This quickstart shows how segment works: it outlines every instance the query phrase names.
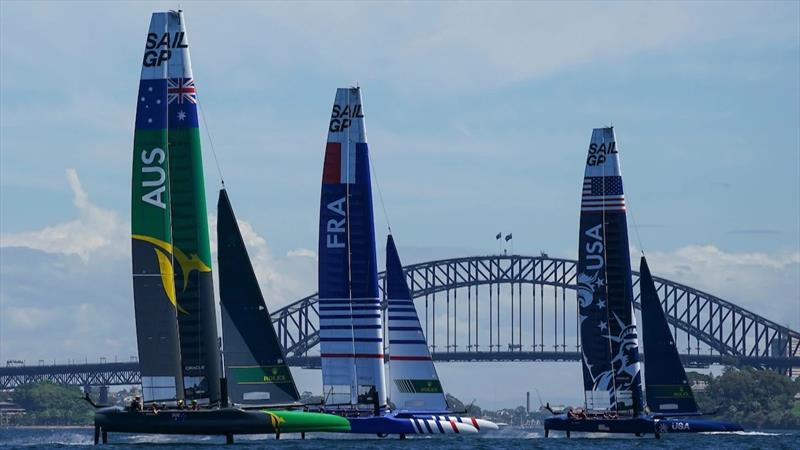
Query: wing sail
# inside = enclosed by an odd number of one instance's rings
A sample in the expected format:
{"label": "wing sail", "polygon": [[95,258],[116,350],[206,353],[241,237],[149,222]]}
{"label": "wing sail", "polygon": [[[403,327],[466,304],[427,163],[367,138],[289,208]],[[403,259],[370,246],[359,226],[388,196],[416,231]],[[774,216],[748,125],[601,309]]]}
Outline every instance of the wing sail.
{"label": "wing sail", "polygon": [[202,157],[197,112],[197,94],[191,66],[185,20],[182,11],[165,13],[168,31],[149,40],[158,56],[150,63],[167,66],[167,116],[169,147],[170,204],[172,215],[173,258],[176,275],[176,296],[180,311],[178,317],[184,384],[187,398],[219,401],[220,360],[214,296]]}
{"label": "wing sail", "polygon": [[137,341],[144,402],[183,399],[183,378],[181,366],[177,316],[178,312],[175,288],[175,271],[173,265],[173,248],[169,167],[167,117],[167,65],[153,65],[147,57],[152,57],[152,37],[169,34],[169,21],[166,13],[154,13],[151,18],[138,93],[133,152],[131,222],[132,244],[132,270]]}
{"label": "wing sail", "polygon": [[634,312],[625,203],[616,142],[613,128],[599,128],[593,130],[587,158],[583,184],[580,221],[579,253],[577,273],[580,329],[584,385],[587,408],[594,410],[614,410],[620,413],[638,414],[642,409],[638,340]]}
{"label": "wing sail", "polygon": [[320,343],[324,394],[327,404],[369,405],[386,404],[381,315],[377,278],[377,266],[371,186],[367,144],[360,88],[343,88],[337,90],[331,116],[323,170],[320,207],[318,280],[319,284]]}

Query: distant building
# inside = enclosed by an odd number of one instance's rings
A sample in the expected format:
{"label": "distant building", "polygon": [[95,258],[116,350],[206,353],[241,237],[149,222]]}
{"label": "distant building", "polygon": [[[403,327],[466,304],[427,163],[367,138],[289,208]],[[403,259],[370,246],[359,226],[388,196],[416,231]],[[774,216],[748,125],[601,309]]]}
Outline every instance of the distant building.
{"label": "distant building", "polygon": [[691,387],[694,392],[701,393],[705,391],[707,389],[708,385],[707,381],[703,380],[695,380],[691,385]]}
{"label": "distant building", "polygon": [[14,403],[10,402],[0,402],[0,426],[6,426],[14,424],[19,417],[25,415],[26,411],[25,409]]}

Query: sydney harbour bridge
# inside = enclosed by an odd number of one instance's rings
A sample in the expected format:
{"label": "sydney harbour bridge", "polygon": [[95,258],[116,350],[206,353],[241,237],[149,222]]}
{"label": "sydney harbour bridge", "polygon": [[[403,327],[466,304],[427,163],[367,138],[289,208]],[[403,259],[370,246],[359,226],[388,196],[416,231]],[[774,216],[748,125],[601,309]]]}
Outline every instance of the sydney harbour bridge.
{"label": "sydney harbour bridge", "polygon": [[[404,269],[434,360],[453,362],[529,361],[578,361],[580,357],[576,288],[576,261],[542,256],[492,255],[445,259],[408,265]],[[800,374],[800,333],[706,292],[666,279],[655,277],[656,286],[679,350],[687,367],[706,367],[712,364],[748,366],[795,375]],[[139,375],[137,362],[74,364],[0,367],[0,389],[46,380],[59,384],[85,386],[101,386],[139,384]],[[313,294],[273,312],[272,319],[290,364],[308,368],[319,368],[319,316],[317,295]],[[635,308],[639,309],[638,272],[633,273]],[[384,273],[380,277],[380,288],[383,293]]]}

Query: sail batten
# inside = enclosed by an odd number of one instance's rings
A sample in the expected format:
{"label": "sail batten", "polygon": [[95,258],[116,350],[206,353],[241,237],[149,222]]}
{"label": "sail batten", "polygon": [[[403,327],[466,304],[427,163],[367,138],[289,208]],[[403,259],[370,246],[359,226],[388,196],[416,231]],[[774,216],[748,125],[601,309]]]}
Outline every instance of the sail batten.
{"label": "sail batten", "polygon": [[642,411],[642,406],[638,339],[633,308],[633,296],[625,204],[617,147],[613,128],[599,128],[593,130],[587,157],[582,193],[578,263],[577,272],[580,330],[584,386],[587,408],[595,410],[614,410],[621,413],[636,414]]}
{"label": "sail batten", "polygon": [[320,345],[323,379],[323,394],[328,405],[384,405],[386,401],[383,368],[383,346],[372,201],[368,153],[360,88],[344,88],[337,90],[330,121],[323,168],[320,209],[319,250]]}
{"label": "sail batten", "polygon": [[271,320],[270,315],[259,285],[226,190],[222,189],[219,194],[217,231],[219,284],[222,318],[225,370],[228,381],[230,399],[235,403],[261,405],[293,403],[299,401],[300,397]]}

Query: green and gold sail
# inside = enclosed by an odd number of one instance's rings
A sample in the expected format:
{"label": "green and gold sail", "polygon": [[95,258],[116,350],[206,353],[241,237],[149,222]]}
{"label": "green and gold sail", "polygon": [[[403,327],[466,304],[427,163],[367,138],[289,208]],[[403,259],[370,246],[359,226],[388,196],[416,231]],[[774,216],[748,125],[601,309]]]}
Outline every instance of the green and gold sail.
{"label": "green and gold sail", "polygon": [[182,12],[153,13],[143,58],[134,139],[132,204],[133,278],[139,352],[146,401],[148,397],[146,382],[152,381],[152,399],[161,399],[168,390],[174,391],[170,398],[208,399],[212,402],[219,401],[220,362],[214,305],[210,250],[197,110],[197,95],[191,68],[185,23]]}

